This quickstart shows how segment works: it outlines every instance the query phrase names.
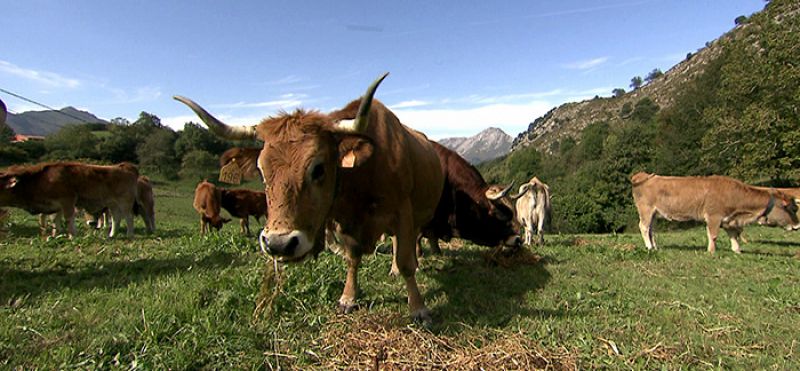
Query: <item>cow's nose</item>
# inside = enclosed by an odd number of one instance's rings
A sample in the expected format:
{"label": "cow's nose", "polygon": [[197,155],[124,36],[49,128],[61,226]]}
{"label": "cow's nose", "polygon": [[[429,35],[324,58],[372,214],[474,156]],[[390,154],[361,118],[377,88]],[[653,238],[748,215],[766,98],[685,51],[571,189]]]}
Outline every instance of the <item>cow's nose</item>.
{"label": "cow's nose", "polygon": [[295,233],[281,234],[267,233],[262,230],[259,239],[262,251],[270,255],[285,256],[293,256],[301,241]]}

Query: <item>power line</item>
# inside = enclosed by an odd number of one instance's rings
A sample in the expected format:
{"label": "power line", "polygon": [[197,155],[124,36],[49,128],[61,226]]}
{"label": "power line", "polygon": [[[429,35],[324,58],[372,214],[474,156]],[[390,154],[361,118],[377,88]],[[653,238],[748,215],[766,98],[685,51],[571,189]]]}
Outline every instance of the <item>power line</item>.
{"label": "power line", "polygon": [[77,120],[81,122],[89,124],[90,122],[76,116],[67,113],[31,99],[20,95],[2,88],[0,88],[0,92],[2,92],[17,98],[36,105],[47,109],[70,118]]}

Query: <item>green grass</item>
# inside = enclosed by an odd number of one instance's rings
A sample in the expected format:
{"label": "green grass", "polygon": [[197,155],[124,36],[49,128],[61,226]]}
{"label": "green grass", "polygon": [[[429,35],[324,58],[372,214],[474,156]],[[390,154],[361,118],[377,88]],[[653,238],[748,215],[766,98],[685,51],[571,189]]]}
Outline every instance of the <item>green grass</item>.
{"label": "green grass", "polygon": [[412,323],[408,318],[403,280],[389,276],[390,255],[380,254],[366,258],[360,272],[360,309],[349,315],[336,314],[336,303],[344,284],[345,267],[341,258],[327,251],[315,260],[283,269],[281,290],[267,316],[253,317],[266,261],[258,252],[256,240],[238,235],[238,223],[227,224],[220,235],[198,236],[198,220],[190,205],[194,183],[156,182],[157,234],[144,237],[142,222],[137,220],[137,237],[111,240],[79,230],[80,238],[39,239],[34,217],[14,209],[0,243],[0,368],[170,368],[175,369],[368,368],[377,363],[398,368],[437,366],[445,368],[527,368],[512,363],[536,356],[538,367],[571,368],[759,368],[796,369],[800,367],[800,236],[775,229],[748,227],[742,255],[733,254],[724,240],[714,257],[705,253],[705,231],[700,228],[656,234],[661,250],[653,253],[645,251],[639,234],[548,236],[548,246],[534,250],[544,258],[537,264],[505,268],[486,262],[483,248],[470,245],[445,250],[443,257],[425,257],[417,276],[423,294],[436,322],[429,330]]}

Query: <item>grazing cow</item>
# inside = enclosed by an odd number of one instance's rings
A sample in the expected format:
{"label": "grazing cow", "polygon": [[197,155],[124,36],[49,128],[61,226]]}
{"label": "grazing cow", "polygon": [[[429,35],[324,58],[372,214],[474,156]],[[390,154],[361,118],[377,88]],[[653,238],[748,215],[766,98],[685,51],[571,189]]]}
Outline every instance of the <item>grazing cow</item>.
{"label": "grazing cow", "polygon": [[342,311],[349,312],[356,307],[357,271],[363,255],[372,252],[380,235],[385,232],[394,236],[393,244],[394,250],[391,273],[403,275],[406,284],[409,308],[414,319],[430,322],[430,317],[414,277],[417,267],[415,240],[421,229],[432,217],[442,191],[444,181],[437,154],[425,135],[403,126],[392,112],[377,100],[373,101],[373,94],[385,75],[371,85],[362,99],[351,102],[345,108],[326,114],[316,111],[298,110],[265,119],[257,126],[231,127],[219,121],[191,100],[181,97],[175,98],[188,105],[215,133],[228,138],[257,138],[265,142],[257,163],[265,183],[268,206],[267,230],[262,231],[260,239],[262,250],[283,262],[295,262],[323,251],[325,244],[326,225],[335,225],[344,247],[343,252],[348,265],[346,282],[339,304]]}
{"label": "grazing cow", "polygon": [[[140,216],[145,224],[146,233],[150,234],[155,231],[155,223],[154,196],[151,182],[149,178],[145,176],[139,176],[137,183],[137,191],[136,200],[133,207],[133,212],[135,216]],[[85,218],[86,224],[90,227],[97,229],[103,229],[107,224],[107,219],[108,209],[106,208],[97,213],[85,212]],[[40,215],[40,228],[45,229],[45,223],[42,215]],[[56,214],[54,219],[58,220],[61,216]]]}
{"label": "grazing cow", "polygon": [[221,196],[221,191],[213,184],[203,179],[196,187],[194,196],[193,207],[200,215],[200,232],[203,236],[209,229],[209,225],[219,231],[223,225],[231,220],[220,216]]}
{"label": "grazing cow", "polygon": [[542,182],[537,177],[533,177],[528,183],[521,185],[517,194],[509,197],[515,201],[516,214],[517,220],[524,230],[525,236],[525,245],[531,246],[535,229],[537,240],[536,242],[539,246],[544,244],[544,230],[546,225],[549,221],[551,213],[550,195],[549,186]]}
{"label": "grazing cow", "polygon": [[105,208],[110,210],[112,221],[109,237],[113,237],[123,217],[126,221],[128,237],[133,236],[133,216],[132,212],[137,192],[138,169],[130,163],[106,166],[69,162],[55,162],[26,166],[13,166],[0,174],[0,206],[19,207],[33,214],[59,214],[66,218],[68,231],[70,237],[75,235],[74,215],[76,206],[96,214]]}
{"label": "grazing cow", "polygon": [[[439,158],[442,171],[445,176],[444,188],[433,219],[422,228],[421,236],[428,239],[433,253],[440,254],[438,239],[448,241],[453,237],[462,238],[483,246],[497,247],[502,245],[517,248],[520,244],[520,239],[513,225],[513,210],[501,201],[512,186],[498,189],[487,184],[477,169],[455,152],[435,142],[431,142]],[[418,255],[420,255],[420,241],[418,241]]]}
{"label": "grazing cow", "polygon": [[221,198],[221,207],[228,211],[234,217],[240,218],[240,231],[250,237],[249,220],[249,216],[254,216],[260,223],[260,216],[267,216],[267,205],[266,196],[264,191],[256,191],[245,189],[230,189],[220,188]]}
{"label": "grazing cow", "polygon": [[669,220],[684,221],[693,220],[707,222],[708,252],[714,253],[716,246],[715,242],[720,228],[724,229],[729,235],[733,251],[740,252],[738,239],[743,227],[748,224],[757,221],[761,224],[784,227],[789,230],[800,229],[797,213],[798,208],[793,199],[782,192],[752,187],[732,178],[721,176],[693,177],[678,177],[662,176],[640,172],[632,175],[633,195],[640,219],[639,227],[647,248],[656,249],[652,226],[653,217],[657,214]]}
{"label": "grazing cow", "polygon": [[261,175],[257,167],[258,158],[261,148],[252,148],[234,147],[225,151],[220,157],[220,168],[224,167],[232,162],[236,163],[241,171],[244,179],[249,180],[256,179],[260,179]]}

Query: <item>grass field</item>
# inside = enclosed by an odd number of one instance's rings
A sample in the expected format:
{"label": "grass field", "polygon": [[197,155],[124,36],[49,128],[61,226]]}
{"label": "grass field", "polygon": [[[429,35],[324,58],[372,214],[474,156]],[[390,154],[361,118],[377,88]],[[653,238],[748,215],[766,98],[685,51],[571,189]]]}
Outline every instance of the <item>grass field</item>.
{"label": "grass field", "polygon": [[656,234],[661,250],[652,254],[644,250],[639,234],[548,236],[547,247],[533,249],[543,258],[536,263],[500,266],[485,259],[486,248],[457,243],[445,247],[444,256],[425,257],[416,277],[436,323],[428,330],[408,320],[403,280],[389,276],[390,256],[382,253],[365,259],[361,272],[360,310],[348,315],[336,314],[336,302],[343,288],[345,267],[341,258],[327,251],[317,259],[283,269],[279,295],[261,316],[253,316],[266,263],[253,238],[240,237],[236,221],[226,226],[220,235],[198,236],[198,221],[191,207],[192,184],[156,182],[157,234],[144,237],[142,221],[137,220],[137,237],[110,240],[79,230],[80,238],[41,240],[33,217],[13,209],[0,239],[0,368],[229,369],[444,368],[448,369],[615,368],[719,368],[800,369],[800,235],[759,227],[748,228],[742,255],[731,253],[725,240],[715,256],[708,256],[703,228]]}

